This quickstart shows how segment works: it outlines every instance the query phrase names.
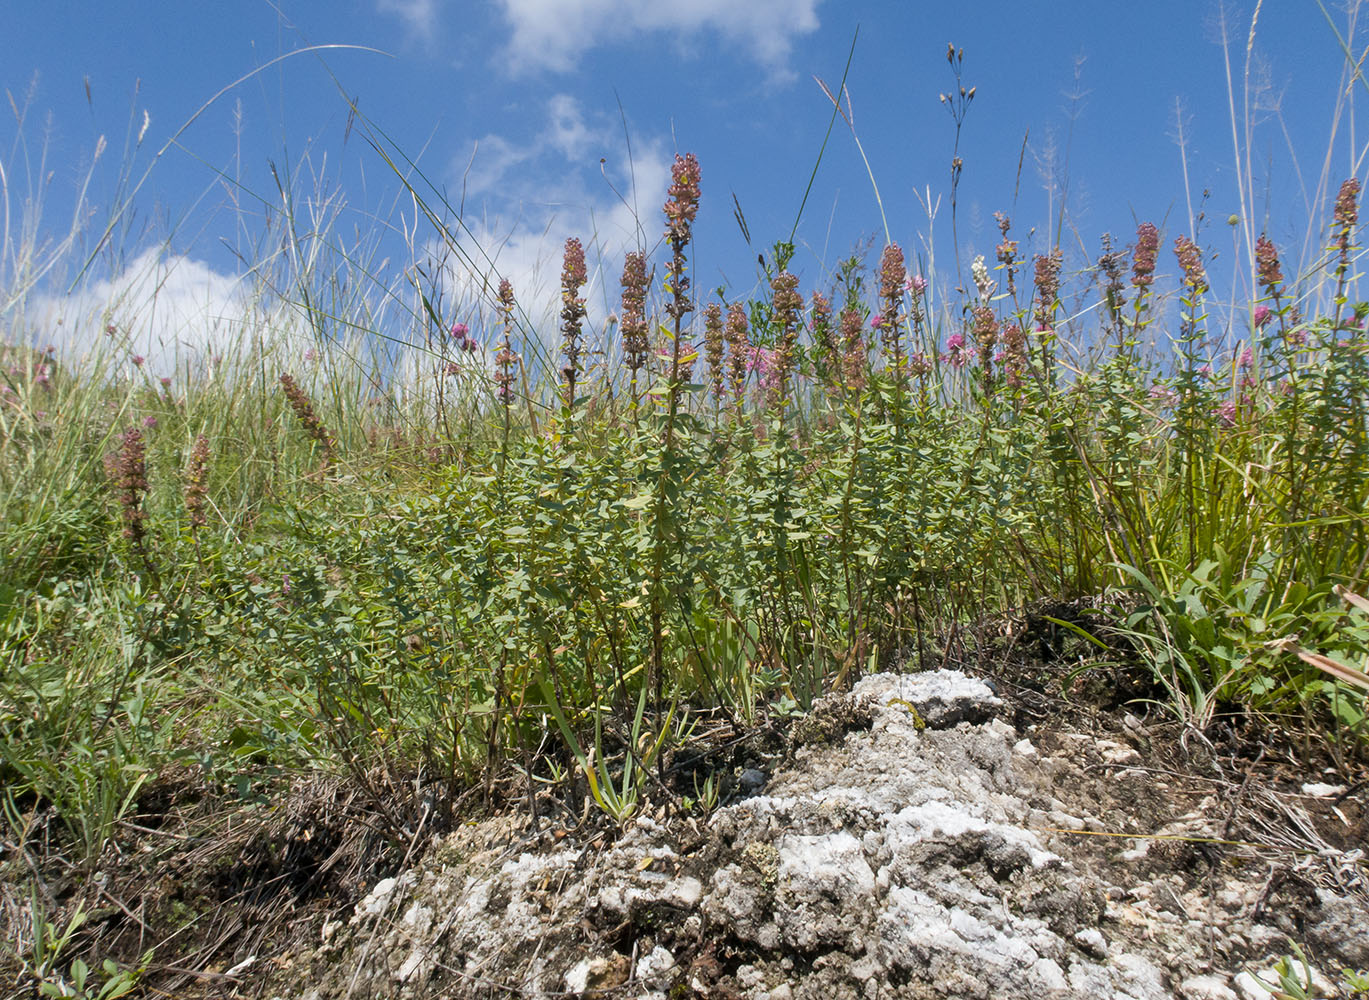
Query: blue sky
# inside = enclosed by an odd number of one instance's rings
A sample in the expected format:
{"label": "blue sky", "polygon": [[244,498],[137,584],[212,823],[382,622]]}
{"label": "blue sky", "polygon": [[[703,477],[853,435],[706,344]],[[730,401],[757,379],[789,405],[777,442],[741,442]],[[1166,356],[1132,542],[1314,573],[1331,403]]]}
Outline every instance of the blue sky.
{"label": "blue sky", "polygon": [[[402,185],[350,119],[344,93],[462,214],[466,254],[478,243],[534,314],[552,298],[563,238],[577,234],[603,253],[591,307],[612,308],[625,246],[656,247],[671,155],[695,151],[703,167],[695,287],[745,296],[757,283],[756,253],[790,234],[833,111],[813,76],[836,88],[856,37],[847,84],[856,133],[869,161],[893,238],[953,282],[949,168],[956,128],[938,96],[954,86],[945,46],[964,47],[964,85],[976,88],[960,137],[961,176],[955,217],[963,263],[997,243],[993,212],[1008,211],[1025,252],[1045,250],[1058,236],[1076,272],[1109,230],[1126,246],[1139,219],[1159,222],[1168,239],[1192,229],[1189,212],[1206,212],[1199,234],[1217,273],[1244,253],[1235,236],[1266,231],[1297,261],[1319,187],[1359,172],[1363,132],[1338,40],[1315,0],[1264,2],[1247,59],[1254,0],[952,4],[904,0],[701,0],[678,4],[615,0],[242,0],[224,3],[54,1],[6,4],[7,53],[0,79],[14,104],[28,109],[21,127],[7,111],[0,129],[13,229],[26,194],[44,190],[44,226],[60,237],[102,137],[106,140],[88,194],[97,229],[130,182],[146,176],[114,244],[88,276],[107,295],[150,246],[178,266],[155,281],[212,309],[251,259],[266,208],[280,205],[273,172],[299,191],[331,192],[338,232],[363,233],[392,273],[436,251],[432,229],[414,225]],[[845,255],[884,240],[879,203],[851,130],[838,118],[797,229],[795,266],[810,291]],[[1240,196],[1226,75],[1228,55],[1248,190]],[[1331,13],[1358,55],[1365,41],[1341,3]],[[753,238],[748,247],[733,216],[735,195]],[[451,281],[475,297],[467,275]]]}

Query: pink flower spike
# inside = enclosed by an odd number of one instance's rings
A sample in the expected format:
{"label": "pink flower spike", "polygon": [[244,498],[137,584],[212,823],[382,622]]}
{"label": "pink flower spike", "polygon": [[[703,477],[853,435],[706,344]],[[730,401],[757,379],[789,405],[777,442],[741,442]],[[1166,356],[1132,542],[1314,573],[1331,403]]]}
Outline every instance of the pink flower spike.
{"label": "pink flower spike", "polygon": [[1253,320],[1255,327],[1262,328],[1269,322],[1272,317],[1272,311],[1267,307],[1262,305],[1256,307],[1253,314]]}

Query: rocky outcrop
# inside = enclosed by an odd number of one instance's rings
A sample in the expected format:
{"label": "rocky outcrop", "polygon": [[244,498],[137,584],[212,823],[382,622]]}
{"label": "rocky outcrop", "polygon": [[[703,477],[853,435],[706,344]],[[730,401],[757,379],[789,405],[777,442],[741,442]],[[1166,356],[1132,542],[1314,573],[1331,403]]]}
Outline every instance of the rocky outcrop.
{"label": "rocky outcrop", "polygon": [[1002,718],[1003,702],[985,682],[952,672],[869,676],[795,726],[793,762],[768,778],[751,774],[751,796],[716,810],[706,821],[638,818],[610,844],[543,837],[535,847],[515,848],[511,817],[464,829],[429,854],[421,868],[377,885],[346,922],[331,923],[292,997],[564,996],[806,998],[1081,998],[1225,1000],[1263,994],[1245,972],[1267,966],[1293,936],[1331,963],[1366,963],[1369,931],[1360,855],[1325,859],[1341,876],[1294,899],[1270,892],[1268,866],[1215,839],[1232,823],[1213,798],[1159,780],[1130,744],[1074,734],[1054,734],[1045,750]]}

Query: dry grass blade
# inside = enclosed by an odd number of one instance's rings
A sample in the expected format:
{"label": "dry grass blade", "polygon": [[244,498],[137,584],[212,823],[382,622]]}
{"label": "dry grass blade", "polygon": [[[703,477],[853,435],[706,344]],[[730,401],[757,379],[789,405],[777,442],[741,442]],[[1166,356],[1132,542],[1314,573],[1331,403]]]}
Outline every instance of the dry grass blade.
{"label": "dry grass blade", "polygon": [[1369,600],[1341,585],[1338,584],[1333,587],[1333,592],[1345,602],[1362,611],[1369,613]]}
{"label": "dry grass blade", "polygon": [[1338,662],[1322,654],[1297,649],[1297,654],[1300,659],[1339,680],[1369,690],[1369,675],[1363,671]]}

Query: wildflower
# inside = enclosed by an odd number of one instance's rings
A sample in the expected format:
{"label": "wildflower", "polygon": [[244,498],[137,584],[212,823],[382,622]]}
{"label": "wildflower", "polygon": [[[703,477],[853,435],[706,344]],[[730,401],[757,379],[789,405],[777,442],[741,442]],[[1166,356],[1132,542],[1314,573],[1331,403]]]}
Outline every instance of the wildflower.
{"label": "wildflower", "polygon": [[840,319],[840,327],[843,350],[843,373],[846,386],[857,391],[864,384],[865,368],[867,358],[865,347],[861,339],[861,318],[859,310],[854,307],[847,307],[842,313]]}
{"label": "wildflower", "polygon": [[892,242],[882,251],[880,270],[880,296],[886,303],[900,301],[906,278],[906,266],[903,252],[898,244]]}
{"label": "wildflower", "polygon": [[884,324],[884,318],[882,313],[872,314],[869,320],[869,327],[873,330],[879,330]]}
{"label": "wildflower", "polygon": [[1268,324],[1273,315],[1272,311],[1266,306],[1260,305],[1255,308],[1253,315],[1253,320],[1255,327],[1262,328]]}
{"label": "wildflower", "polygon": [[1153,283],[1153,276],[1158,257],[1159,239],[1158,228],[1152,223],[1147,222],[1140,225],[1137,231],[1137,240],[1134,248],[1131,284],[1142,289]]}
{"label": "wildflower", "polygon": [[1256,249],[1257,270],[1259,282],[1271,294],[1277,294],[1277,288],[1283,281],[1277,249],[1271,240],[1262,234],[1257,240]]}
{"label": "wildflower", "polygon": [[746,377],[749,371],[748,362],[751,351],[748,335],[748,323],[746,313],[741,305],[735,303],[729,307],[724,328],[724,338],[727,344],[729,355],[729,373],[734,397],[740,402]]}
{"label": "wildflower", "polygon": [[947,352],[943,357],[949,364],[958,369],[963,367],[970,361],[969,354],[965,349],[966,343],[964,335],[957,332],[949,337],[946,344]]}
{"label": "wildflower", "polygon": [[716,399],[721,399],[724,389],[724,338],[722,312],[721,306],[717,303],[710,303],[704,311],[705,327],[705,356],[710,386]]}
{"label": "wildflower", "polygon": [[513,364],[518,357],[511,349],[510,338],[515,300],[511,282],[506,278],[501,280],[498,289],[498,301],[502,317],[503,333],[500,348],[495,357],[497,368],[494,378],[496,386],[496,396],[507,408],[512,400]]}
{"label": "wildflower", "polygon": [[316,361],[318,357],[317,350],[310,348],[305,351],[303,358],[306,363],[312,363]]}
{"label": "wildflower", "polygon": [[1237,361],[1237,366],[1242,369],[1247,369],[1253,364],[1253,351],[1250,347],[1246,347],[1240,354]]}
{"label": "wildflower", "polygon": [[278,378],[291,407],[308,434],[312,438],[323,448],[326,458],[330,460],[335,446],[335,441],[315,412],[312,402],[309,397],[289,373],[284,373]]}
{"label": "wildflower", "polygon": [[814,343],[820,350],[825,372],[834,372],[839,360],[840,350],[832,324],[832,312],[830,302],[820,292],[814,292],[811,299],[810,320]]}
{"label": "wildflower", "polygon": [[145,357],[141,355],[134,355],[131,359],[132,364],[137,368],[141,368],[145,362]]}
{"label": "wildflower", "polygon": [[917,274],[909,278],[907,288],[916,295],[920,295],[925,292],[927,285],[927,280],[923,275]]}
{"label": "wildflower", "polygon": [[1357,179],[1351,178],[1343,182],[1339,190],[1334,209],[1334,222],[1337,227],[1346,230],[1356,225],[1358,212],[1357,199],[1361,185]]}
{"label": "wildflower", "polygon": [[668,190],[669,199],[663,207],[668,221],[666,234],[679,249],[690,241],[690,227],[697,214],[700,191],[701,170],[693,152],[684,156],[676,155],[672,170],[672,183]]}
{"label": "wildflower", "polygon": [[772,281],[772,319],[779,332],[775,348],[775,371],[777,387],[783,395],[793,370],[794,358],[798,329],[798,313],[803,304],[802,296],[797,292],[798,276],[788,272],[779,272]]}
{"label": "wildflower", "polygon": [[1009,239],[1010,219],[1005,213],[998,211],[994,216],[998,224],[1002,238],[1001,242],[996,246],[996,256],[1001,265],[1006,269],[1008,282],[1008,293],[1014,296],[1016,291],[1015,284],[1017,258],[1019,243],[1015,240]]}
{"label": "wildflower", "polygon": [[1098,262],[1099,267],[1108,279],[1104,291],[1105,300],[1113,319],[1116,320],[1121,308],[1125,303],[1122,280],[1122,271],[1125,255],[1113,249],[1111,234],[1104,234],[1102,241],[1103,251]]}
{"label": "wildflower", "polygon": [[645,254],[635,251],[627,254],[621,280],[621,325],[624,362],[633,374],[634,382],[637,373],[645,364],[648,347],[645,308],[647,280]]}
{"label": "wildflower", "polygon": [[169,390],[173,380],[169,377],[163,377],[159,380],[163,390]]}
{"label": "wildflower", "polygon": [[983,255],[977,255],[972,262],[971,268],[972,276],[981,300],[988,302],[996,288],[996,283],[991,278]]}
{"label": "wildflower", "polygon": [[978,347],[981,363],[987,369],[992,358],[993,349],[997,343],[998,323],[992,309],[984,305],[978,305],[971,310],[972,322],[971,332]]}
{"label": "wildflower", "polygon": [[1012,322],[1003,331],[1002,337],[1003,351],[1001,356],[1006,380],[1010,386],[1017,387],[1022,384],[1023,376],[1030,366],[1026,351],[1026,335],[1018,324]]}
{"label": "wildflower", "polygon": [[1186,236],[1179,236],[1175,241],[1174,247],[1176,256],[1184,273],[1184,283],[1189,286],[1193,295],[1200,295],[1209,288],[1199,249],[1193,241]]}
{"label": "wildflower", "polygon": [[454,362],[447,362],[444,367],[444,372],[447,376],[452,377],[458,376],[462,370],[461,366]]}
{"label": "wildflower", "polygon": [[189,467],[185,477],[184,500],[192,529],[203,527],[206,523],[205,507],[207,496],[207,466],[210,455],[208,437],[202,433],[197,436],[191,451]]}
{"label": "wildflower", "polygon": [[1035,314],[1039,330],[1049,329],[1051,325],[1050,320],[1054,312],[1059,292],[1059,277],[1063,259],[1062,252],[1057,248],[1049,254],[1035,256],[1035,282],[1038,292],[1038,305]]}
{"label": "wildflower", "polygon": [[149,415],[143,418],[142,423],[143,427],[147,429],[153,429],[157,427],[158,423],[157,417],[153,415]]}
{"label": "wildflower", "polygon": [[1238,407],[1236,401],[1228,399],[1219,404],[1213,411],[1221,426],[1228,428],[1234,426],[1238,413]]}
{"label": "wildflower", "polygon": [[581,370],[580,361],[582,350],[580,344],[582,324],[586,314],[584,299],[578,296],[579,289],[587,282],[584,252],[581,242],[574,237],[567,239],[564,248],[562,282],[562,311],[563,353],[566,359],[562,374],[566,384],[566,406],[573,406],[575,385]]}
{"label": "wildflower", "polygon": [[906,269],[904,253],[897,243],[890,243],[882,252],[880,270],[880,287],[881,311],[877,318],[884,352],[894,370],[901,369],[903,363],[900,335],[902,296],[906,279]]}
{"label": "wildflower", "polygon": [[145,515],[142,504],[148,489],[146,474],[145,448],[141,431],[135,427],[130,427],[120,437],[117,451],[105,457],[106,472],[117,490],[121,517],[124,524],[123,535],[141,549],[145,533],[144,525]]}

